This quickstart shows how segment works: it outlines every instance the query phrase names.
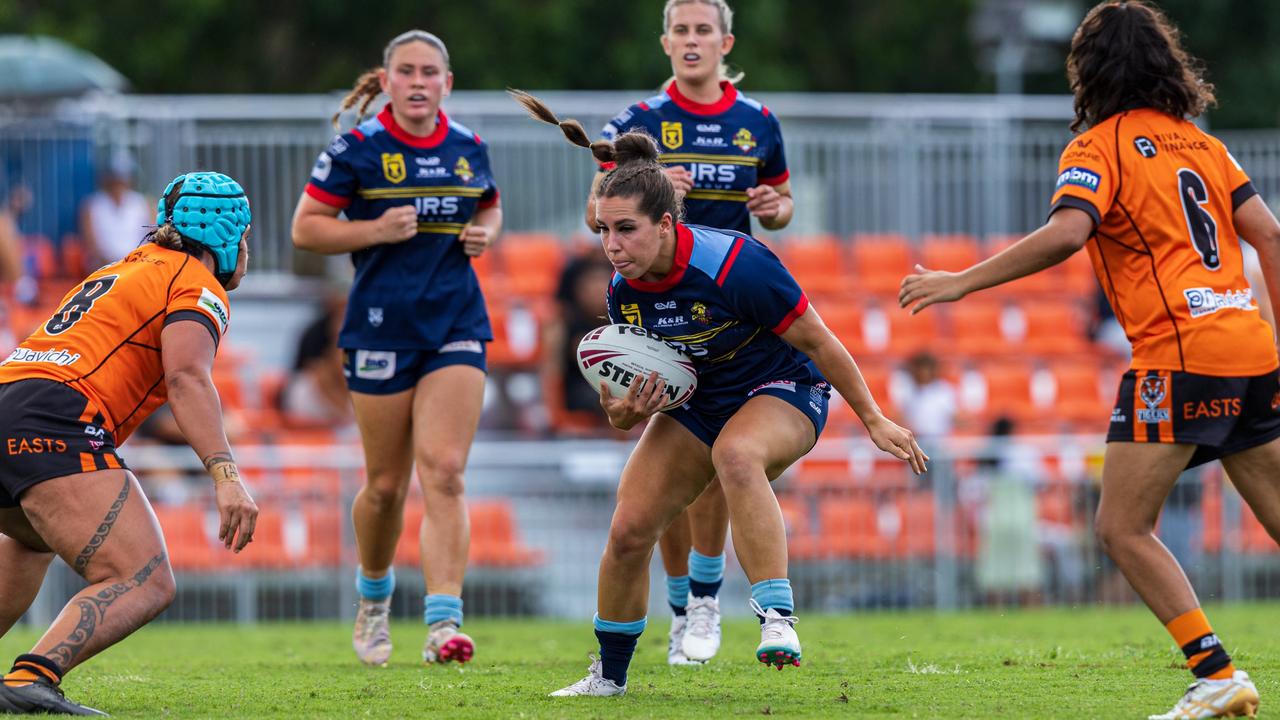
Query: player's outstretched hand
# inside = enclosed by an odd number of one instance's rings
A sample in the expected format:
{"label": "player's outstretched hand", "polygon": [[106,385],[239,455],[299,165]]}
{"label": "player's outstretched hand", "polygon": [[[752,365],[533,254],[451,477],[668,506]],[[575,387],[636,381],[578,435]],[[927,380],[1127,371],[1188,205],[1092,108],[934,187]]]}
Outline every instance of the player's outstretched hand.
{"label": "player's outstretched hand", "polygon": [[911,306],[911,314],[916,314],[930,305],[941,302],[951,302],[959,300],[966,294],[961,276],[957,273],[942,271],[931,271],[918,264],[914,267],[915,273],[905,277],[901,283],[899,297],[900,307],[905,308]]}
{"label": "player's outstretched hand", "polygon": [[762,184],[746,190],[748,199],[747,208],[751,215],[764,220],[770,220],[776,217],[781,210],[781,196],[773,186]]}
{"label": "player's outstretched hand", "polygon": [[680,165],[672,165],[664,168],[664,172],[671,181],[676,191],[677,198],[683,198],[693,187],[693,176],[688,169]]}
{"label": "player's outstretched hand", "polygon": [[378,242],[384,244],[403,242],[417,235],[418,217],[416,209],[411,205],[401,205],[389,208],[378,218],[374,222]]}
{"label": "player's outstretched hand", "polygon": [[258,515],[258,507],[242,483],[238,480],[219,480],[215,487],[217,505],[220,517],[219,533],[218,538],[226,548],[238,553],[252,541]]}
{"label": "player's outstretched hand", "polygon": [[872,441],[878,448],[907,462],[917,475],[926,472],[929,458],[920,447],[911,431],[896,424],[883,415],[879,415],[865,424]]}
{"label": "player's outstretched hand", "polygon": [[608,417],[611,425],[622,430],[628,430],[660,410],[665,400],[666,381],[660,378],[657,372],[652,372],[642,383],[640,379],[633,381],[626,396],[619,398],[613,397],[606,383],[600,383],[600,402]]}
{"label": "player's outstretched hand", "polygon": [[468,224],[459,235],[459,241],[463,243],[463,249],[465,254],[471,257],[477,257],[484,253],[493,240],[491,228],[480,225],[474,225]]}

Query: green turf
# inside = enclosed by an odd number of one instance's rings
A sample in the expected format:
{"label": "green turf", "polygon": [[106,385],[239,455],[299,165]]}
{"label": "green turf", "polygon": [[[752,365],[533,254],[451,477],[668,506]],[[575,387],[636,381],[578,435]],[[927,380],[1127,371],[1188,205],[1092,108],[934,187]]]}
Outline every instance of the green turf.
{"label": "green turf", "polygon": [[[1168,709],[1190,681],[1180,654],[1152,617],[1139,608],[1040,610],[951,614],[902,613],[832,616],[805,615],[798,628],[804,647],[804,666],[779,672],[760,665],[751,655],[759,637],[754,620],[728,622],[721,656],[704,668],[669,668],[665,663],[666,618],[653,622],[632,665],[629,692],[624,698],[549,699],[546,694],[583,676],[594,641],[588,623],[474,620],[466,626],[477,642],[477,660],[464,667],[423,667],[418,660],[423,628],[406,622],[392,627],[396,647],[390,667],[379,669],[358,666],[349,647],[349,628],[340,624],[164,625],[149,627],[73,672],[64,683],[69,697],[123,717],[299,717],[708,718],[728,716],[881,717],[1137,718]],[[1280,694],[1280,605],[1235,605],[1209,609],[1211,619],[1239,664],[1253,673],[1265,701]],[[0,640],[0,656],[27,651],[35,633],[21,627]]]}

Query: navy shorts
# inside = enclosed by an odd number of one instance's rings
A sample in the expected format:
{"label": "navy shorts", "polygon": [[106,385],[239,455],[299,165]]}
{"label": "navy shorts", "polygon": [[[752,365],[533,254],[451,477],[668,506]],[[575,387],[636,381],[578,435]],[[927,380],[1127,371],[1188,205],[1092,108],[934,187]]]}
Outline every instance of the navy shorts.
{"label": "navy shorts", "polygon": [[360,393],[381,395],[398,393],[414,387],[421,378],[434,371],[452,365],[467,365],[486,371],[486,342],[478,340],[461,340],[447,343],[437,350],[377,350],[343,349],[343,371],[349,390]]}
{"label": "navy shorts", "polygon": [[21,493],[38,483],[58,477],[109,469],[129,469],[116,453],[113,435],[102,426],[106,419],[83,394],[58,381],[43,379],[28,379],[0,385],[0,478],[0,507],[18,507]]}
{"label": "navy shorts", "polygon": [[1108,442],[1185,443],[1199,445],[1187,466],[1192,467],[1264,444],[1280,436],[1280,374],[1276,371],[1253,377],[1219,377],[1165,370],[1129,370],[1122,377],[1107,438]]}
{"label": "navy shorts", "polygon": [[752,397],[766,395],[782,399],[802,412],[813,423],[815,431],[815,441],[821,434],[827,418],[830,392],[830,385],[824,381],[809,385],[787,380],[764,383],[744,394],[739,404],[731,412],[721,415],[712,415],[694,410],[687,404],[667,412],[668,416],[682,425],[709,447],[713,445],[721,431],[733,415]]}

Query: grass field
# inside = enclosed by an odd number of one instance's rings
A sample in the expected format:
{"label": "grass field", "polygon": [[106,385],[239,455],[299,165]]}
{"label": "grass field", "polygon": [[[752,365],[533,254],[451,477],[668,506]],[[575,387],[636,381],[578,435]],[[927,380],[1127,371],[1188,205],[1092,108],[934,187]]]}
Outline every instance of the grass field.
{"label": "grass field", "polygon": [[[358,666],[349,648],[349,628],[335,623],[261,625],[161,625],[147,628],[72,673],[64,685],[71,698],[121,717],[378,718],[439,716],[517,718],[697,718],[772,715],[790,717],[896,717],[1139,718],[1169,708],[1190,679],[1171,641],[1144,609],[1124,609],[1040,610],[951,614],[909,613],[803,617],[798,627],[805,650],[805,666],[778,672],[756,663],[750,654],[760,636],[754,620],[728,622],[720,658],[702,668],[669,668],[665,663],[666,619],[655,621],[642,639],[625,697],[553,700],[545,694],[582,677],[594,646],[588,623],[475,620],[466,627],[477,641],[478,659],[464,667],[425,667],[418,661],[423,628],[406,622],[392,627],[396,648],[389,668]],[[1266,711],[1271,698],[1280,703],[1280,604],[1210,607],[1210,617],[1239,664],[1256,678]],[[0,640],[0,657],[26,651],[36,634],[22,626]]]}

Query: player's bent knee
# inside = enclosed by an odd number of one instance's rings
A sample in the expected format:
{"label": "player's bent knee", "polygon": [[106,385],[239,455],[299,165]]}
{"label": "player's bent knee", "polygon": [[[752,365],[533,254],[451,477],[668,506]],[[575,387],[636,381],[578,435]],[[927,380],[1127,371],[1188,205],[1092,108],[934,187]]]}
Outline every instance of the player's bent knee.
{"label": "player's bent knee", "polygon": [[465,459],[461,457],[423,457],[418,460],[418,475],[424,491],[432,494],[448,496],[461,496],[465,489],[464,477]]}
{"label": "player's bent knee", "polygon": [[661,530],[640,519],[632,520],[616,515],[610,528],[608,544],[605,551],[620,557],[626,557],[638,555],[644,555],[650,552],[657,542]]}
{"label": "player's bent knee", "polygon": [[371,504],[380,511],[392,512],[402,508],[408,493],[408,484],[397,478],[393,478],[389,476],[377,477],[371,475],[367,484],[361,492],[365,501]]}
{"label": "player's bent knee", "polygon": [[731,440],[717,443],[712,450],[712,459],[722,490],[729,492],[736,488],[756,482],[762,474],[763,464],[759,454],[759,450],[742,441]]}

